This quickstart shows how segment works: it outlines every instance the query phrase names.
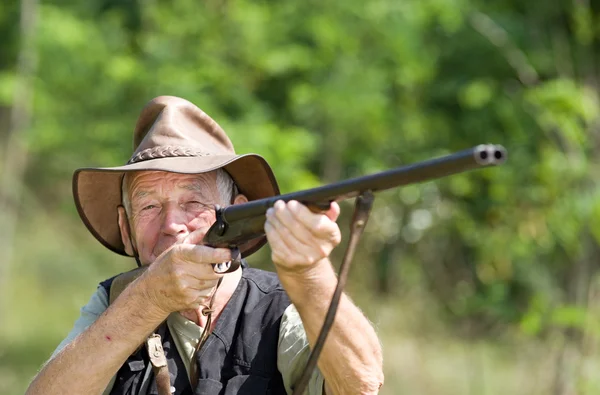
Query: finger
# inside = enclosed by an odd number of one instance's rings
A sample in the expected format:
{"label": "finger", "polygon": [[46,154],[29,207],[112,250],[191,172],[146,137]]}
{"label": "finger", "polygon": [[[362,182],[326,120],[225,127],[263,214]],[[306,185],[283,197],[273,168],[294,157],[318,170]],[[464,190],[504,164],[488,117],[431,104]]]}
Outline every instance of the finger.
{"label": "finger", "polygon": [[[309,246],[317,242],[315,235],[307,228],[305,224],[297,219],[285,204],[277,204],[271,212],[273,216],[269,217],[275,222],[272,224],[276,225],[276,228],[283,227],[287,230],[289,230],[290,235],[298,241],[307,246]],[[291,248],[290,241],[293,245],[294,240],[286,240]]]}
{"label": "finger", "polygon": [[[333,239],[337,238],[337,233],[339,233],[339,228],[335,222],[330,219],[327,215],[321,214],[316,214],[312,212],[305,206],[296,201],[291,201],[287,204],[293,216],[299,221],[313,234],[320,238]],[[336,202],[335,207],[331,206],[330,210],[339,210],[339,207]]]}
{"label": "finger", "polygon": [[324,213],[330,220],[334,222],[337,221],[341,211],[339,204],[337,202],[333,201],[330,206],[329,210],[328,210]]}
{"label": "finger", "polygon": [[[299,221],[292,212],[290,207],[296,204],[301,205],[297,202],[290,202],[286,204],[282,201],[276,203],[272,209],[271,208],[272,218],[277,219],[280,224],[290,230],[295,237],[309,245],[311,244],[315,237],[302,221]],[[318,214],[313,214],[311,211],[311,215],[320,215]]]}
{"label": "finger", "polygon": [[215,272],[212,264],[184,263],[181,269],[186,279],[186,283],[194,289],[206,288],[212,286],[213,282],[218,281],[224,274]]}
{"label": "finger", "polygon": [[267,223],[272,227],[272,231],[278,233],[278,238],[283,243],[284,243],[289,250],[299,250],[303,251],[310,250],[311,241],[313,245],[315,237],[306,229],[302,229],[302,224],[298,223],[291,225],[298,229],[294,231],[300,236],[298,236],[280,220],[280,215],[285,217],[291,222],[295,221],[289,212],[289,210],[282,210],[287,212],[287,214],[281,213],[277,213],[277,208],[267,210]]}
{"label": "finger", "polygon": [[272,253],[271,256],[273,262],[284,262],[289,264],[291,259],[293,256],[289,248],[286,244],[282,239],[279,233],[269,221],[266,221],[264,229],[265,229],[265,233],[270,244]]}
{"label": "finger", "polygon": [[231,250],[226,248],[214,248],[202,245],[190,244],[182,244],[177,246],[183,260],[194,263],[201,264],[207,264],[227,262],[231,260]]}

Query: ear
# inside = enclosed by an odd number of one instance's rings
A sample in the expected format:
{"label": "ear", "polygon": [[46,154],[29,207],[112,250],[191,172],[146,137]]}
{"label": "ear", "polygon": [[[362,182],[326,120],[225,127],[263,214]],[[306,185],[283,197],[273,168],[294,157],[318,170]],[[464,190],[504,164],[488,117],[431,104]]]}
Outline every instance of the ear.
{"label": "ear", "polygon": [[234,198],[233,205],[239,204],[246,203],[249,201],[247,197],[246,196],[242,194],[239,194]]}
{"label": "ear", "polygon": [[130,234],[130,227],[126,212],[123,206],[118,206],[118,224],[120,229],[121,239],[124,245],[126,254],[130,256],[134,256],[134,250],[131,242],[132,238]]}

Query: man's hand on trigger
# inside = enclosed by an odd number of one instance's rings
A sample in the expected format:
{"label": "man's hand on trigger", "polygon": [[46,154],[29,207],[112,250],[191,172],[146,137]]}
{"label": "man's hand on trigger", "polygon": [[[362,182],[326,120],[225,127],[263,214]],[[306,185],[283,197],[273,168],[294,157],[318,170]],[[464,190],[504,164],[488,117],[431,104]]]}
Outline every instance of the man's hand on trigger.
{"label": "man's hand on trigger", "polygon": [[159,308],[163,315],[167,315],[173,312],[195,309],[207,301],[222,275],[214,272],[211,264],[217,262],[225,262],[231,260],[231,250],[224,248],[213,248],[202,245],[183,243],[173,246],[158,257],[150,266],[143,276],[145,292],[149,301]]}
{"label": "man's hand on trigger", "polygon": [[341,233],[336,221],[340,212],[339,204],[333,202],[329,210],[323,213],[314,213],[305,206],[296,201],[286,202],[279,200],[267,211],[265,227],[265,231],[272,251],[272,260],[279,270],[290,273],[300,274],[309,270],[322,260],[328,257],[332,250],[341,242]]}

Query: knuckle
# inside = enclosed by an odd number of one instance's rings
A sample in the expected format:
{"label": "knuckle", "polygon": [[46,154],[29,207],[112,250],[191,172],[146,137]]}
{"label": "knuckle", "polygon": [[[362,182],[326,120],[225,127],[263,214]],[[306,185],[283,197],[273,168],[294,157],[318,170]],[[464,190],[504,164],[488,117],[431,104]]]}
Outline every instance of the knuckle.
{"label": "knuckle", "polygon": [[289,229],[284,226],[283,226],[279,229],[283,237],[290,237],[291,233],[292,234]]}
{"label": "knuckle", "polygon": [[321,218],[317,223],[315,227],[316,232],[320,234],[322,234],[328,232],[329,228],[329,224],[322,216]]}
{"label": "knuckle", "polygon": [[170,250],[170,253],[175,254],[180,254],[183,250],[184,244],[176,244],[172,246]]}
{"label": "knuckle", "polygon": [[321,214],[319,214],[316,223],[316,225],[319,229],[320,227],[320,229],[325,227],[327,223],[328,218],[325,215]]}
{"label": "knuckle", "polygon": [[323,258],[328,256],[330,251],[329,252],[329,247],[325,245],[321,245],[318,250],[319,252],[320,258]]}
{"label": "knuckle", "polygon": [[267,219],[267,220],[265,223],[264,229],[267,236],[268,236],[272,235],[274,231],[274,227],[270,219]]}
{"label": "knuckle", "polygon": [[173,266],[170,271],[172,279],[178,282],[179,280],[183,278],[184,274],[184,269],[179,266]]}
{"label": "knuckle", "polygon": [[282,213],[287,206],[286,205],[283,201],[277,201],[275,205],[273,207],[275,214],[279,214]]}
{"label": "knuckle", "polygon": [[295,258],[289,258],[285,261],[286,265],[287,265],[291,267],[299,267],[304,265],[305,263],[305,261],[301,259]]}
{"label": "knuckle", "polygon": [[183,260],[184,258],[185,252],[184,245],[175,245],[170,249],[169,254],[170,255],[172,260]]}
{"label": "knuckle", "polygon": [[195,304],[196,302],[197,304],[197,297],[191,293],[184,295],[184,302],[186,306],[190,306]]}
{"label": "knuckle", "polygon": [[194,260],[197,262],[206,262],[207,260],[207,256],[209,255],[206,248],[202,246],[195,246],[194,249]]}
{"label": "knuckle", "polygon": [[173,283],[174,291],[175,289],[175,294],[180,296],[185,295],[185,286],[180,282],[178,281]]}
{"label": "knuckle", "polygon": [[333,235],[332,238],[332,242],[334,245],[335,246],[339,245],[341,242],[341,234],[338,229]]}

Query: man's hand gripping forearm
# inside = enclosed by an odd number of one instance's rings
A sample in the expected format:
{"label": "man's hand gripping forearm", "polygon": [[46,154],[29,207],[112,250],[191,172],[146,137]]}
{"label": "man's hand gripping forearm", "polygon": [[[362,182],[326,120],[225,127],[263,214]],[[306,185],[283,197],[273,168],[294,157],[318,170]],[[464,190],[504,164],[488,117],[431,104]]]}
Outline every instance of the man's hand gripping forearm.
{"label": "man's hand gripping forearm", "polygon": [[[325,215],[315,214],[297,202],[284,203],[280,201],[268,212],[265,228],[272,251],[272,256],[281,282],[300,315],[310,344],[314,345],[321,329],[333,294],[337,283],[337,277],[328,258],[333,248],[338,245],[341,239],[340,231],[335,221],[339,214],[339,207],[335,202]],[[346,295],[342,295],[336,316],[319,359],[318,365],[325,379],[328,394],[376,394],[383,383],[382,360],[382,352],[378,338],[373,328],[367,319]]]}

